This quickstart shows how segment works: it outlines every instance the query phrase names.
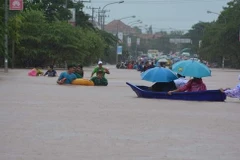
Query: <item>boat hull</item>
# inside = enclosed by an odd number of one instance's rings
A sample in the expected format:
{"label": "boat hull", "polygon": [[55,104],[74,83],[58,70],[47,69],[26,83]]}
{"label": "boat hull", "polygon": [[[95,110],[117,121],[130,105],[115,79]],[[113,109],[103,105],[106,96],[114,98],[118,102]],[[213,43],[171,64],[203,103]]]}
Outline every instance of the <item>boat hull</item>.
{"label": "boat hull", "polygon": [[150,87],[144,86],[137,86],[126,82],[126,84],[130,86],[135,93],[136,93],[138,97],[145,98],[165,99],[178,100],[197,101],[216,101],[221,102],[225,101],[226,97],[226,95],[219,90],[211,90],[195,92],[180,92],[172,93],[172,95],[168,95],[167,92],[154,92],[148,89]]}

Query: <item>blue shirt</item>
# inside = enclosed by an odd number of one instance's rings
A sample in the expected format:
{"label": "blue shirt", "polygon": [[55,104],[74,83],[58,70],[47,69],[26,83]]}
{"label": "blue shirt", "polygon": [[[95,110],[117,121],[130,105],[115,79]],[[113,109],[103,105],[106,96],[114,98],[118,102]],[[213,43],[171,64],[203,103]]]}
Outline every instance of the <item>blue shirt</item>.
{"label": "blue shirt", "polygon": [[71,84],[71,82],[77,78],[75,74],[73,73],[69,74],[68,72],[62,72],[59,77],[58,80],[58,81],[64,78],[66,78],[65,82],[63,83],[67,84]]}

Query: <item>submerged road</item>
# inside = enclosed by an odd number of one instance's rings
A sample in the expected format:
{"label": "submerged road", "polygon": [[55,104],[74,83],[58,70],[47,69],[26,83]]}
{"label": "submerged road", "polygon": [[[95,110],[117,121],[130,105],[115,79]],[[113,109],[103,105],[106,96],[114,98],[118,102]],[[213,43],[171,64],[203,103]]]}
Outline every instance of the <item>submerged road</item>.
{"label": "submerged road", "polygon": [[[56,78],[40,77],[27,77],[28,70],[9,70],[8,75],[0,71],[0,156],[0,160],[239,160],[240,154],[240,100],[227,98],[226,102],[199,102],[177,101],[137,98],[135,93],[124,82],[129,82],[141,85],[152,85],[149,82],[141,81],[139,72],[132,70],[117,70],[113,66],[109,66],[111,74],[107,76],[110,85],[106,87],[62,86],[56,85]],[[212,69],[212,76],[203,79],[209,89],[216,89],[228,87],[234,87],[238,82],[237,77],[240,73],[240,71],[234,70],[230,70]],[[89,79],[92,68],[85,68],[85,77]]]}

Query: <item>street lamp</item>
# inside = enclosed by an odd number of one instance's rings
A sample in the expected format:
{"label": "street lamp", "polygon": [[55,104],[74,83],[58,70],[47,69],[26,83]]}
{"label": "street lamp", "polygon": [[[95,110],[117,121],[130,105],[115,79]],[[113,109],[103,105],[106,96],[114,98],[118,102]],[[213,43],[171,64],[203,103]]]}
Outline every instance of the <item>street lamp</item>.
{"label": "street lamp", "polygon": [[[226,26],[227,21],[225,16],[224,16],[219,13],[213,12],[208,10],[207,13],[210,14],[216,14],[223,17],[224,19],[224,23]],[[225,57],[223,55],[222,62],[222,69],[224,69],[225,59]]]}
{"label": "street lamp", "polygon": [[117,33],[118,35],[119,27],[119,22],[124,19],[132,18],[136,18],[135,14],[134,16],[122,17],[124,18],[117,19]]}
{"label": "street lamp", "polygon": [[137,24],[141,24],[143,22],[139,20],[134,22],[129,22],[132,24],[130,25],[129,26],[128,34],[130,34],[130,30],[132,29],[133,25]]}
{"label": "street lamp", "polygon": [[132,27],[134,26],[132,25],[140,24],[143,22],[141,21],[133,23],[129,26]]}
{"label": "street lamp", "polygon": [[123,1],[118,1],[116,2],[112,2],[107,4],[103,7],[101,11],[102,15],[102,28],[104,31],[105,16],[104,18],[105,14],[104,9],[109,5],[116,4],[120,4],[125,2]]}
{"label": "street lamp", "polygon": [[136,16],[134,14],[133,16],[129,16],[118,19],[119,20],[121,20],[131,18],[136,18]]}
{"label": "street lamp", "polygon": [[210,14],[215,14],[223,17],[224,18],[224,22],[226,25],[227,21],[225,16],[224,16],[219,13],[213,12],[208,10],[207,13]]}
{"label": "street lamp", "polygon": [[146,30],[148,26],[149,25],[138,25],[140,26],[136,26],[136,27],[145,29]]}
{"label": "street lamp", "polygon": [[133,23],[142,23],[142,21],[141,20],[138,20],[130,22],[126,25],[131,25]]}

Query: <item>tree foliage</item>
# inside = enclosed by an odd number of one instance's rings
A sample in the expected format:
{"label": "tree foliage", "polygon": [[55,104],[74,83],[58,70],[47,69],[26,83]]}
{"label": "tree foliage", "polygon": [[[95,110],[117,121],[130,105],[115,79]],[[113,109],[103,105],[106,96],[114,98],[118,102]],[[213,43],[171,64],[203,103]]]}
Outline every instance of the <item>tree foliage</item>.
{"label": "tree foliage", "polygon": [[[71,0],[68,0],[68,8],[76,8],[76,26],[73,26],[67,22],[71,17],[69,10],[65,6],[65,0],[34,0],[32,1],[25,1],[25,8],[23,12],[16,12],[10,11],[9,15],[8,26],[9,50],[13,54],[9,54],[10,63],[14,64],[18,67],[42,66],[51,64],[55,64],[61,66],[66,62],[87,65],[94,63],[99,59],[104,57],[107,58],[111,54],[116,54],[111,52],[111,48],[115,47],[116,38],[108,33],[93,28],[91,23],[88,20],[88,15],[86,15],[82,12],[83,4],[79,2],[74,4]],[[4,23],[0,23],[0,38],[3,39],[4,29]],[[3,9],[4,5],[0,6],[0,15],[2,22],[3,22],[4,11]],[[3,53],[3,42],[0,45],[0,52]]]}
{"label": "tree foliage", "polygon": [[238,0],[233,0],[227,4],[227,7],[225,7],[219,16],[216,22],[211,23],[204,29],[204,33],[202,39],[203,40],[202,45],[199,52],[202,58],[212,62],[216,62],[219,66],[222,64],[223,57],[226,61],[225,62],[226,67],[240,68],[240,44],[239,39],[240,23],[239,18],[240,20],[240,1]]}
{"label": "tree foliage", "polygon": [[[4,54],[4,32],[5,34],[4,27],[5,29],[4,24],[4,0],[0,0],[0,5],[1,3],[0,8],[0,22],[1,20],[0,25],[0,38],[1,40],[0,45],[0,56],[3,56]],[[1,61],[1,57],[0,59]]]}

